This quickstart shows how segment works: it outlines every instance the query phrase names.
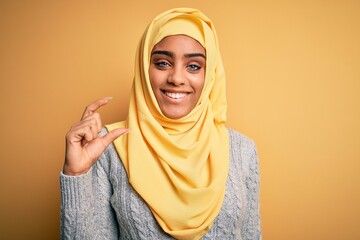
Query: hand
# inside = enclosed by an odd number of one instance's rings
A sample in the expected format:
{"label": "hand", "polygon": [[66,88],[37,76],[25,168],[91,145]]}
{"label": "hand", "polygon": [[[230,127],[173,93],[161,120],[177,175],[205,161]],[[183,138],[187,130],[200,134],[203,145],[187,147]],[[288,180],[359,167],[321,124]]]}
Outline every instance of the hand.
{"label": "hand", "polygon": [[98,100],[87,106],[80,121],[72,125],[72,126],[66,135],[66,150],[65,161],[63,169],[63,173],[66,175],[76,176],[87,172],[105,150],[114,140],[120,136],[129,132],[129,129],[115,129],[100,138],[97,134],[102,130],[102,125],[99,113],[94,111],[107,104],[111,98],[107,97],[102,99]]}

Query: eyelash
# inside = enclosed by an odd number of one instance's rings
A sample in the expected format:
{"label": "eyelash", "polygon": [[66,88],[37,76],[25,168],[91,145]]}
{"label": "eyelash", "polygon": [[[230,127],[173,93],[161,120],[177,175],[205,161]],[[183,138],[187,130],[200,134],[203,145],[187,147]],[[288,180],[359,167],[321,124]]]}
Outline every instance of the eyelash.
{"label": "eyelash", "polygon": [[201,67],[195,64],[191,64],[186,67],[189,69],[189,70],[194,72],[200,70],[201,68]]}
{"label": "eyelash", "polygon": [[[156,64],[154,65],[161,69],[164,69],[171,66],[171,64],[167,62],[163,61],[159,62],[153,63]],[[201,66],[195,64],[191,64],[186,67],[189,71],[194,72],[195,72],[201,69]]]}
{"label": "eyelash", "polygon": [[154,63],[158,68],[163,68],[161,69],[171,66],[168,62],[163,61]]}

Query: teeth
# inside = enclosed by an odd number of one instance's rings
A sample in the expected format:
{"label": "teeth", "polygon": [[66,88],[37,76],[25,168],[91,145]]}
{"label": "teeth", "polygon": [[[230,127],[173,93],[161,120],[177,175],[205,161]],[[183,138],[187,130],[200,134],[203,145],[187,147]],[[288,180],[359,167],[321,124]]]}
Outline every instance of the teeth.
{"label": "teeth", "polygon": [[165,92],[165,95],[171,98],[176,99],[184,98],[187,94],[188,93],[179,93]]}

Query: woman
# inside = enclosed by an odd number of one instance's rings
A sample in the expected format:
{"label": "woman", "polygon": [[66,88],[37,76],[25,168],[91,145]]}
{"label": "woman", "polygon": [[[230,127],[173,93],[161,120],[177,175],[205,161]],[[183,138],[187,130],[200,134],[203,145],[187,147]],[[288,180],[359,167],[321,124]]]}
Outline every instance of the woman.
{"label": "woman", "polygon": [[80,239],[255,239],[261,239],[259,212],[259,181],[257,155],[254,142],[244,136],[224,126],[226,115],[225,78],[215,30],[210,20],[199,11],[194,9],[181,8],[167,11],[159,15],[150,23],[141,40],[137,51],[135,75],[127,120],[107,126],[103,130],[99,114],[94,111],[109,102],[109,97],[97,101],[87,107],[80,122],[73,125],[67,135],[66,159],[61,177],[62,207],[61,212],[61,237]]}

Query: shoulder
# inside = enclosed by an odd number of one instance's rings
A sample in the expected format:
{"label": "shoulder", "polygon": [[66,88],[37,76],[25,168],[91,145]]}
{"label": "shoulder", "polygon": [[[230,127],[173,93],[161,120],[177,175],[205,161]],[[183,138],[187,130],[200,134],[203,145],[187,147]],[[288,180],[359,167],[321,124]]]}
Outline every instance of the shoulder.
{"label": "shoulder", "polygon": [[255,150],[256,150],[256,145],[254,141],[250,138],[241,133],[237,132],[237,131],[230,128],[228,128],[229,141],[230,149],[234,149],[233,148],[237,149],[243,153],[251,152]]}
{"label": "shoulder", "polygon": [[254,141],[250,138],[241,133],[238,132],[232,129],[228,128],[230,153],[230,160],[236,165],[240,167],[245,175],[251,175],[251,171],[252,172],[258,168],[258,158],[256,145]]}

